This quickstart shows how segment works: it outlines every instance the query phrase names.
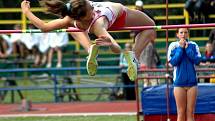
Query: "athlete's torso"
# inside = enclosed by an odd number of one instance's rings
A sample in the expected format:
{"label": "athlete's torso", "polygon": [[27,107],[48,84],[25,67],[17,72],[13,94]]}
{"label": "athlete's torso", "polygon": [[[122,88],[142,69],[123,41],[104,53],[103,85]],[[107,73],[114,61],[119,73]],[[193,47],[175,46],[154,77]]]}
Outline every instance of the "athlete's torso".
{"label": "athlete's torso", "polygon": [[[108,23],[108,28],[114,23],[117,18],[118,14],[118,10],[113,9],[117,4],[116,3],[106,2],[91,2],[90,0],[90,3],[93,8],[94,16],[91,22],[89,23],[84,24],[78,21],[75,21],[74,24],[75,27],[81,29],[85,31],[90,32],[91,27],[93,26],[97,19],[102,18],[100,17],[105,17],[103,18],[107,19]],[[116,5],[114,5],[115,3]]]}

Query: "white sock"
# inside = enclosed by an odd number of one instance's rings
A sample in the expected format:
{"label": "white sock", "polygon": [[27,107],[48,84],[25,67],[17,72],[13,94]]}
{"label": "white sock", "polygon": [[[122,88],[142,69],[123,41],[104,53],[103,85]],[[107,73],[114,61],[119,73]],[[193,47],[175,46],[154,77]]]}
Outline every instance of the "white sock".
{"label": "white sock", "polygon": [[133,54],[132,55],[136,62],[139,64],[139,61],[136,56],[134,51],[128,51]]}
{"label": "white sock", "polygon": [[89,55],[90,52],[90,47],[87,52],[88,52]]}
{"label": "white sock", "polygon": [[88,47],[88,51],[87,51],[89,55],[91,49],[91,45],[89,49]]}

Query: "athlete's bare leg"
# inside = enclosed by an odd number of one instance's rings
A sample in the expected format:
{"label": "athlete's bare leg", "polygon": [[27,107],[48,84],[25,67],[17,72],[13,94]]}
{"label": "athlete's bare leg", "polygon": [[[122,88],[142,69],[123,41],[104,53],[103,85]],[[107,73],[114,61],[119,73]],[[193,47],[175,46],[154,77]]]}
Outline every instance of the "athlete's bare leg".
{"label": "athlete's bare leg", "polygon": [[177,121],[185,121],[186,117],[185,119],[186,115],[186,109],[187,93],[185,89],[181,87],[174,87],[174,94],[176,102],[177,112]]}
{"label": "athlete's bare leg", "polygon": [[98,53],[98,46],[94,44],[92,44],[89,37],[87,33],[81,32],[77,32],[75,33],[71,33],[71,34],[75,40],[77,40],[84,48],[88,53],[89,54],[87,58],[87,62],[86,65],[87,71],[90,76],[94,76],[96,74],[98,65],[96,58]]}
{"label": "athlete's bare leg", "polygon": [[85,50],[89,53],[90,46],[92,45],[92,44],[89,37],[87,33],[81,32],[76,32],[74,33],[70,33],[73,38],[80,43]]}
{"label": "athlete's bare leg", "polygon": [[187,120],[185,121],[194,121],[195,117],[194,119],[194,114],[196,102],[197,94],[197,87],[195,86],[193,87],[192,87],[188,90],[187,91],[187,105],[186,114]]}
{"label": "athlete's bare leg", "polygon": [[[135,42],[133,50],[137,59],[139,59],[139,58],[141,54],[141,53],[146,46],[149,42],[153,42],[154,41],[156,37],[156,33],[154,29],[149,29],[147,30],[140,30],[140,31],[136,37],[135,38]],[[136,10],[127,9],[127,15],[126,22],[126,26],[134,27],[135,26],[155,26],[155,24],[153,20],[144,13],[140,11]],[[136,18],[138,15],[138,19]]]}

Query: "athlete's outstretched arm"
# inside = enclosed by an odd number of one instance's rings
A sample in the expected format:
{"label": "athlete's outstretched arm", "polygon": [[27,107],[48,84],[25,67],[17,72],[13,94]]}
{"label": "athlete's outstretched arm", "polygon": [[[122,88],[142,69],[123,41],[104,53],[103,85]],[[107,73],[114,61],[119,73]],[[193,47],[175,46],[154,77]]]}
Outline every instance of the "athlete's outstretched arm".
{"label": "athlete's outstretched arm", "polygon": [[30,2],[25,0],[24,0],[21,4],[22,11],[24,15],[26,15],[29,20],[38,28],[45,32],[51,31],[57,29],[65,28],[69,26],[70,26],[70,24],[72,20],[72,19],[67,16],[62,19],[59,19],[53,20],[49,22],[47,22],[47,23],[42,20],[33,14],[30,9]]}

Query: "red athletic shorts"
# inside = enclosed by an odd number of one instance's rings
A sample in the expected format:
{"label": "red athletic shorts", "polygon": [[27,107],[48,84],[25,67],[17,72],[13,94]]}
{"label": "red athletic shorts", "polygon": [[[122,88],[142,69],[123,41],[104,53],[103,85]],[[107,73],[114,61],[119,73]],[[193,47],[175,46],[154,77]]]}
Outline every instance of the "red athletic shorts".
{"label": "red athletic shorts", "polygon": [[126,26],[125,25],[127,13],[126,10],[123,10],[120,16],[120,18],[119,16],[111,26],[109,29],[117,28],[122,27]]}

